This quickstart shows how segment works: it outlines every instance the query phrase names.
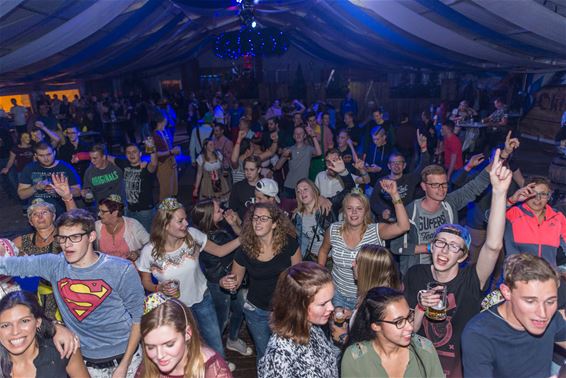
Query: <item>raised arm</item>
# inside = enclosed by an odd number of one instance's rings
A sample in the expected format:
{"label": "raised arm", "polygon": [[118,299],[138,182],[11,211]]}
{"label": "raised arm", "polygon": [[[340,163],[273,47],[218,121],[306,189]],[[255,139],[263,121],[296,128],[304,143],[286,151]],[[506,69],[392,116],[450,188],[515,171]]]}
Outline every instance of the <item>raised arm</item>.
{"label": "raised arm", "polygon": [[395,238],[409,231],[410,225],[408,216],[404,205],[398,192],[395,180],[383,179],[380,182],[381,187],[391,196],[394,207],[396,218],[396,223],[379,223],[378,232],[381,239],[386,240]]}
{"label": "raised arm", "polygon": [[241,239],[237,238],[223,245],[219,245],[209,240],[205,243],[204,250],[207,252],[215,256],[220,257],[226,256],[240,246],[240,240]]}
{"label": "raised arm", "polygon": [[481,285],[482,290],[493,271],[503,245],[503,238],[505,226],[506,194],[512,179],[512,172],[503,165],[503,161],[500,158],[500,151],[497,149],[490,174],[490,180],[492,187],[492,198],[488,223],[487,230],[486,240],[480,251],[477,264],[476,269]]}

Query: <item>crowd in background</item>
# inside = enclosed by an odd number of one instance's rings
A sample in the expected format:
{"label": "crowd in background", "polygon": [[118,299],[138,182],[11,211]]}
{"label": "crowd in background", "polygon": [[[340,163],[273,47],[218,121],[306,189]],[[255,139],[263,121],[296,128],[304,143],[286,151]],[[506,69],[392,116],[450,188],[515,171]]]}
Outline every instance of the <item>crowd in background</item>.
{"label": "crowd in background", "polygon": [[[166,98],[142,95],[41,98],[32,111],[16,104],[0,120],[0,160],[7,190],[20,205],[33,230],[1,244],[0,273],[13,277],[41,276],[36,297],[17,291],[17,283],[4,276],[4,291],[15,291],[0,301],[0,364],[4,371],[21,372],[29,361],[18,357],[36,343],[42,360],[49,365],[61,352],[67,357],[51,369],[73,376],[230,376],[236,366],[225,360],[225,348],[256,359],[259,377],[471,376],[551,376],[554,344],[566,341],[565,321],[557,310],[566,308],[563,289],[559,289],[560,273],[566,269],[566,216],[552,207],[552,183],[544,176],[525,177],[515,159],[521,148],[502,99],[494,98],[494,109],[472,109],[465,100],[451,108],[444,102],[416,117],[376,108],[364,119],[349,92],[336,108],[326,101],[276,100],[269,104],[247,103],[230,92],[201,97],[181,92]],[[17,342],[1,329],[29,329],[16,323],[24,318],[37,323]],[[194,174],[191,194],[179,182],[189,170]],[[244,322],[253,341],[254,350],[240,337]],[[64,321],[65,326],[51,324],[52,319]]]}

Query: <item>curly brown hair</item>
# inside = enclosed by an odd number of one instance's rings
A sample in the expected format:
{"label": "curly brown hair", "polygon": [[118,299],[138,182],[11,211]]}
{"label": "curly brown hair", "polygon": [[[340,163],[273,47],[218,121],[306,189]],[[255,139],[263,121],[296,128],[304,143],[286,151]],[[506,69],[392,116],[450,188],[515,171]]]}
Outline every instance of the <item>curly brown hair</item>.
{"label": "curly brown hair", "polygon": [[254,230],[252,219],[255,213],[256,209],[267,209],[273,222],[277,226],[273,231],[273,247],[274,255],[279,254],[283,250],[287,243],[287,235],[296,238],[296,231],[287,214],[273,204],[259,203],[249,209],[245,217],[242,228],[242,232],[240,236],[241,245],[243,250],[250,258],[257,259],[261,252],[261,246],[260,241]]}

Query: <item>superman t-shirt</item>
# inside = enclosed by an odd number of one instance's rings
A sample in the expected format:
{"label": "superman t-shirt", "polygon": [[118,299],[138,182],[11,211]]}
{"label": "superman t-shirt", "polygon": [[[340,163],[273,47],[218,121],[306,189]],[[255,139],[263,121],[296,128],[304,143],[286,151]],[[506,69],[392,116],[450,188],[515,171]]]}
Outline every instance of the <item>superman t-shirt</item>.
{"label": "superman t-shirt", "polygon": [[138,273],[132,264],[127,260],[100,253],[98,260],[90,266],[83,268],[76,268],[67,263],[63,254],[56,255],[50,254],[20,257],[0,257],[0,274],[24,277],[39,276],[49,281],[54,289],[54,294],[65,325],[80,337],[82,356],[91,359],[103,359],[123,354],[127,346],[132,324],[140,322],[143,310],[144,291]]}

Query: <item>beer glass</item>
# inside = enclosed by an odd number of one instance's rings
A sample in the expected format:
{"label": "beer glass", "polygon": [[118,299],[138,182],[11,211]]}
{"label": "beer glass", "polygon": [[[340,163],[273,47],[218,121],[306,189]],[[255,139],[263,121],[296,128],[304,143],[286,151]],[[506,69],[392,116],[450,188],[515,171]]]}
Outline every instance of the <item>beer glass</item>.
{"label": "beer glass", "polygon": [[442,321],[446,319],[447,305],[447,286],[444,284],[436,282],[428,282],[427,285],[427,292],[436,294],[440,295],[440,299],[437,305],[426,308],[425,314],[429,319],[437,321]]}

